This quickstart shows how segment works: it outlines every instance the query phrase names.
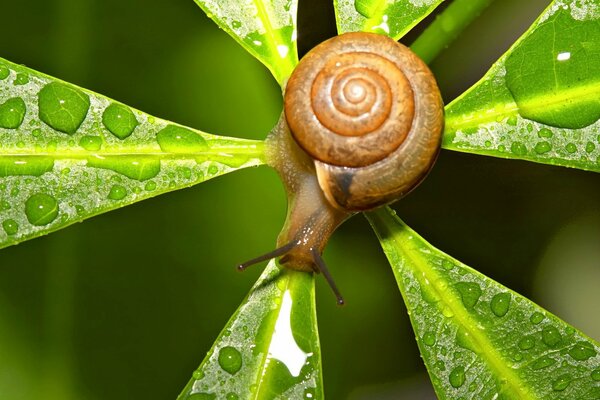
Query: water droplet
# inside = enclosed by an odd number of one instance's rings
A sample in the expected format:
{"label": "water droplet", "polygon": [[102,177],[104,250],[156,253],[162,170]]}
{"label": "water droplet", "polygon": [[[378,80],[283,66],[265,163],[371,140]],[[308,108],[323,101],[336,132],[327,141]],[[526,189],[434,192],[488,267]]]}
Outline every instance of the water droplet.
{"label": "water droplet", "polygon": [[232,375],[236,373],[241,369],[242,365],[242,357],[239,351],[233,347],[227,346],[222,348],[219,352],[218,361],[221,368],[227,372]]}
{"label": "water droplet", "polygon": [[47,225],[48,224],[55,220],[58,215],[59,209],[57,201],[54,197],[44,193],[38,193],[31,196],[26,200],[25,207],[25,213],[28,220],[32,225],[39,226]]}
{"label": "water droplet", "polygon": [[238,400],[239,398],[239,396],[235,393],[231,392],[226,395],[226,400]]}
{"label": "water droplet", "polygon": [[18,231],[19,226],[17,222],[15,220],[11,219],[7,219],[2,222],[2,226],[7,235],[13,235],[17,233]]}
{"label": "water droplet", "polygon": [[480,286],[474,282],[460,282],[454,285],[458,290],[461,296],[462,301],[464,305],[467,309],[471,309],[475,306],[479,299],[482,293]]}
{"label": "water droplet", "polygon": [[378,5],[379,7],[379,2],[370,0],[354,0],[354,6],[357,12],[363,16],[367,18],[371,18],[377,10]]}
{"label": "water droplet", "polygon": [[593,371],[592,370],[591,376],[594,381],[600,381],[600,368],[598,368]]}
{"label": "water droplet", "polygon": [[142,181],[153,178],[160,172],[160,160],[154,157],[148,156],[116,156],[112,157],[108,156],[106,157],[90,158],[86,164],[91,167],[109,169],[130,178]]}
{"label": "water droplet", "polygon": [[455,339],[458,346],[472,351],[476,353],[480,353],[480,348],[478,344],[474,340],[471,334],[463,328],[458,328]]}
{"label": "water droplet", "polygon": [[451,371],[449,377],[449,381],[451,385],[455,388],[459,388],[460,387],[464,384],[466,376],[465,377],[465,372],[464,367],[460,366],[458,366]]}
{"label": "water droplet", "polygon": [[432,332],[426,332],[423,336],[422,341],[423,339],[424,344],[428,346],[432,346],[435,344],[436,338],[435,334]]}
{"label": "water droplet", "polygon": [[565,147],[566,151],[571,154],[575,153],[577,150],[577,146],[573,143],[568,143]]}
{"label": "water droplet", "polygon": [[199,380],[203,378],[204,376],[204,372],[200,369],[198,369],[194,371],[192,375],[194,379]]}
{"label": "water droplet", "polygon": [[503,145],[499,145],[498,147],[498,151],[500,152],[504,152],[506,151],[506,147]]}
{"label": "water droplet", "polygon": [[507,119],[506,123],[511,126],[516,126],[518,121],[517,116],[512,116]]}
{"label": "water droplet", "polygon": [[186,400],[216,400],[216,395],[211,393],[193,393],[195,394],[191,394],[186,397]]}
{"label": "water droplet", "polygon": [[444,259],[442,263],[443,268],[445,268],[447,270],[452,270],[454,266],[454,264],[449,260]]}
{"label": "water droplet", "polygon": [[548,356],[544,356],[540,358],[530,366],[534,370],[540,370],[548,367],[556,363],[556,360]]}
{"label": "water droplet", "polygon": [[0,64],[0,80],[4,80],[5,79],[9,76],[10,72],[10,71],[6,65],[2,64]]}
{"label": "water droplet", "polygon": [[538,131],[538,137],[543,138],[551,138],[553,137],[553,133],[550,129],[546,128],[543,128]]}
{"label": "water droplet", "polygon": [[315,399],[316,397],[316,393],[314,388],[308,388],[304,390],[304,399]]}
{"label": "water droplet", "polygon": [[78,145],[88,151],[97,151],[101,149],[102,143],[102,138],[98,136],[90,136],[86,135],[81,138]]}
{"label": "water droplet", "polygon": [[572,380],[572,377],[568,374],[563,374],[555,380],[553,381],[552,386],[553,390],[556,391],[563,391],[568,387]]}
{"label": "water droplet", "polygon": [[38,95],[39,116],[42,121],[52,128],[64,133],[71,134],[75,133],[86,117],[90,104],[90,100],[88,95],[75,88],[62,83],[52,82],[42,88]]}
{"label": "water droplet", "polygon": [[497,293],[492,299],[490,303],[490,307],[492,311],[496,316],[501,317],[505,315],[508,311],[510,306],[511,297],[510,293]]}
{"label": "water droplet", "polygon": [[243,24],[239,21],[236,20],[232,21],[231,25],[233,29],[239,29],[242,25]]}
{"label": "water droplet", "polygon": [[130,136],[138,124],[134,114],[129,108],[123,105],[115,103],[111,103],[104,111],[102,117],[102,121],[105,126],[113,135],[122,140]]}
{"label": "water droplet", "polygon": [[535,325],[536,325],[543,321],[545,317],[544,316],[542,313],[538,312],[534,312],[530,317],[530,322]]}
{"label": "water droplet", "polygon": [[580,361],[584,361],[596,355],[597,354],[593,346],[589,343],[584,341],[580,341],[573,346],[568,352],[569,355],[576,360]]}
{"label": "water droplet", "polygon": [[157,140],[161,150],[165,152],[182,153],[189,153],[202,152],[208,148],[206,141],[201,135],[191,130],[175,125],[169,125],[157,133]]}
{"label": "water droplet", "polygon": [[595,149],[596,147],[594,143],[592,142],[587,142],[585,149],[587,153],[592,153]]}
{"label": "water droplet", "polygon": [[40,176],[47,172],[53,171],[54,160],[52,157],[44,156],[4,156],[0,158],[0,177],[21,175]]}
{"label": "water droplet", "polygon": [[107,197],[112,200],[120,200],[126,197],[127,193],[127,190],[124,186],[120,185],[113,185],[111,188]]}
{"label": "water droplet", "polygon": [[553,348],[560,344],[562,337],[558,329],[553,326],[545,326],[542,331],[542,341],[548,346]]}
{"label": "water droplet", "polygon": [[148,181],[150,182],[147,182],[144,188],[147,191],[151,191],[155,190],[157,186],[156,182],[152,181]]}
{"label": "water droplet", "polygon": [[511,146],[511,152],[517,155],[525,155],[527,152],[527,148],[523,143],[516,141],[518,142],[513,142]]}
{"label": "water droplet", "polygon": [[550,151],[552,148],[551,144],[549,142],[543,141],[544,142],[539,142],[535,145],[534,149],[536,153],[540,154],[544,154]]}
{"label": "water droplet", "polygon": [[207,172],[209,176],[213,176],[217,174],[219,172],[219,168],[216,165],[212,164],[208,167],[208,171]]}
{"label": "water droplet", "polygon": [[535,338],[532,336],[524,336],[518,343],[518,347],[522,350],[527,350],[533,348],[535,344]]}
{"label": "water droplet", "polygon": [[11,129],[17,129],[22,124],[26,111],[26,106],[24,101],[19,97],[15,97],[8,100],[0,105],[0,128]]}
{"label": "water droplet", "polygon": [[[588,61],[594,58],[595,46],[589,46],[589,34],[596,31],[596,20],[574,20],[568,10],[557,10],[546,23],[541,24],[513,50],[506,60],[506,84],[519,108],[519,112],[523,117],[549,125],[573,129],[582,128],[596,122],[600,117],[600,105],[594,92],[588,89],[595,84],[600,71],[600,64]],[[555,35],[556,26],[569,26],[569,35]],[[535,63],[525,61],[533,57],[537,59]],[[554,40],[546,40],[551,36]],[[543,105],[539,102],[543,98]]]}
{"label": "water droplet", "polygon": [[18,73],[13,84],[17,86],[22,85],[29,83],[29,75],[25,73]]}

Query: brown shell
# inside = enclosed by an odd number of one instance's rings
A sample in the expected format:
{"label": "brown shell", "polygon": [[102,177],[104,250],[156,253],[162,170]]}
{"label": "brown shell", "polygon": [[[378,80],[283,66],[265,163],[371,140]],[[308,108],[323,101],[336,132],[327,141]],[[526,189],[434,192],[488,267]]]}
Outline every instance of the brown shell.
{"label": "brown shell", "polygon": [[434,163],[440,147],[443,124],[443,104],[435,79],[426,64],[406,47],[385,36],[369,33],[347,33],[323,42],[308,53],[301,61],[288,81],[284,101],[284,112],[293,137],[304,150],[314,158],[319,183],[327,198],[334,206],[349,211],[362,211],[371,209],[398,199],[406,194],[424,178]]}

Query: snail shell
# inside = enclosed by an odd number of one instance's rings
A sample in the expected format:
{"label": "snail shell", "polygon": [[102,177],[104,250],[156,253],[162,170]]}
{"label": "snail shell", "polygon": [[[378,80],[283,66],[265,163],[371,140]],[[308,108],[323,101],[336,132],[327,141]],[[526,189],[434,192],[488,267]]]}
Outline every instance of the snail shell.
{"label": "snail shell", "polygon": [[313,49],[302,59],[287,83],[284,101],[284,113],[292,135],[301,148],[313,158],[319,184],[327,199],[334,207],[350,212],[369,210],[396,200],[405,195],[423,180],[433,165],[439,151],[443,126],[443,104],[435,79],[426,64],[406,47],[385,36],[369,33],[347,33],[325,41]]}

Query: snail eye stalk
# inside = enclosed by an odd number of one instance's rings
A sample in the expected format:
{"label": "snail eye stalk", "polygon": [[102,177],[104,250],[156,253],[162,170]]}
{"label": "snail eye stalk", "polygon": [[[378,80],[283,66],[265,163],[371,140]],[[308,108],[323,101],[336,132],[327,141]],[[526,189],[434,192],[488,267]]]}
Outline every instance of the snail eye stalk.
{"label": "snail eye stalk", "polygon": [[[330,273],[317,248],[311,248],[310,251],[313,261],[313,271],[318,274],[322,273],[336,297],[338,305],[344,305],[345,302]],[[261,262],[286,255],[290,251],[300,243],[297,241],[292,241],[287,244],[260,256],[238,265],[237,268],[240,272],[246,270],[248,267]]]}

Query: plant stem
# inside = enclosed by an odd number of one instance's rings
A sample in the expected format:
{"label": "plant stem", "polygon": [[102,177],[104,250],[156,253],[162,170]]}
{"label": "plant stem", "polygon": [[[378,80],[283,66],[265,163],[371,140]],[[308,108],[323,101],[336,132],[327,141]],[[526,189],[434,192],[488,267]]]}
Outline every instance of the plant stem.
{"label": "plant stem", "polygon": [[410,48],[428,64],[436,58],[443,49],[456,39],[459,35],[485,8],[491,4],[494,0],[455,0],[441,13],[437,17],[413,43]]}

